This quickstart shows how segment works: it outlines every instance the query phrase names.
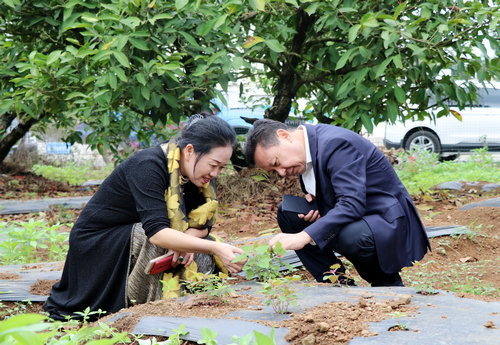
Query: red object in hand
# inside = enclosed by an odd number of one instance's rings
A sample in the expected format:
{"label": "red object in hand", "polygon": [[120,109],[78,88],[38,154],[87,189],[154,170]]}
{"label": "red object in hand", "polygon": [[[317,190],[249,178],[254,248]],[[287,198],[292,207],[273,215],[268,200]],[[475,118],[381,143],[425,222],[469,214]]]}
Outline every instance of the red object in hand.
{"label": "red object in hand", "polygon": [[153,275],[162,272],[171,268],[172,266],[173,253],[171,254],[166,254],[164,255],[151,260],[150,261],[147,266],[144,273]]}

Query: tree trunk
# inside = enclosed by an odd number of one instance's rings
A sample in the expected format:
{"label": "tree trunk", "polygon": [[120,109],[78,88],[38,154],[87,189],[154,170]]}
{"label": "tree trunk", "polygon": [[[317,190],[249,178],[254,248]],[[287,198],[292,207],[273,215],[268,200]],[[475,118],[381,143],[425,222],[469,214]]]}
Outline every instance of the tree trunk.
{"label": "tree trunk", "polygon": [[287,58],[283,67],[283,71],[279,76],[276,85],[277,92],[271,107],[266,110],[265,117],[271,119],[284,122],[287,118],[291,109],[292,101],[295,97],[302,83],[300,73],[301,57],[303,54],[304,43],[307,37],[307,33],[311,28],[315,21],[314,17],[309,16],[305,11],[301,10],[297,13],[296,20],[296,32],[290,48],[290,53],[286,54]]}
{"label": "tree trunk", "polygon": [[[30,129],[33,125],[39,121],[39,119],[33,118],[28,118],[28,120],[23,122],[21,120],[9,133],[4,135],[0,137],[0,166],[8,154],[10,150]],[[6,116],[10,117],[12,114]]]}

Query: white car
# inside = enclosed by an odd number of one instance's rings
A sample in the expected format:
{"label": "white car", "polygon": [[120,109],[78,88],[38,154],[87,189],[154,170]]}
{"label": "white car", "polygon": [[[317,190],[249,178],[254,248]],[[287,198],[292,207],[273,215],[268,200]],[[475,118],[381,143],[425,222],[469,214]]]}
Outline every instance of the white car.
{"label": "white car", "polygon": [[478,104],[461,110],[450,105],[450,109],[458,112],[462,116],[462,121],[451,115],[439,118],[435,120],[429,119],[422,121],[414,121],[408,120],[404,123],[399,122],[395,124],[386,123],[383,143],[386,148],[403,148],[407,150],[420,146],[433,153],[462,152],[487,146],[490,151],[500,151],[500,89],[488,88],[478,90]]}

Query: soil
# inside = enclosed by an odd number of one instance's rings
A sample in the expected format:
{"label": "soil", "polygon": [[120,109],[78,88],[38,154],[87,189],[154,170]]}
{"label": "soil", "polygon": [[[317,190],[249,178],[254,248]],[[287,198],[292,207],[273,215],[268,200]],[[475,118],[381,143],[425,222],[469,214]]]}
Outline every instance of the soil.
{"label": "soil", "polygon": [[[472,232],[465,235],[431,238],[432,251],[415,267],[405,269],[402,275],[406,285],[412,285],[408,278],[412,272],[425,266],[427,274],[449,272],[455,274],[465,274],[464,267],[473,272],[477,278],[497,292],[490,294],[472,294],[461,291],[458,296],[500,302],[500,276],[498,268],[500,263],[500,208],[482,207],[469,210],[459,210],[464,204],[500,197],[500,188],[484,194],[480,186],[486,182],[481,182],[473,188],[467,187],[459,191],[435,191],[417,196],[414,200],[425,226],[466,225]],[[257,238],[279,232],[275,214],[283,193],[301,195],[297,180],[285,180],[276,175],[265,175],[257,173],[259,177],[255,178],[256,171],[244,170],[239,174],[219,177],[218,191],[221,204],[219,222],[212,231],[227,241],[240,245],[252,242]],[[375,322],[388,317],[396,311],[409,315],[418,312],[407,300],[377,303],[367,295],[356,303],[327,303],[300,314],[291,314],[291,319],[283,323],[265,323],[277,327],[283,326],[291,329],[286,339],[293,344],[344,344],[356,336],[373,336],[368,330],[368,322]],[[182,304],[176,300],[163,300],[135,306],[127,309],[131,314],[112,324],[121,331],[131,331],[138,320],[144,315],[219,317],[233,310],[262,308],[262,301],[259,296],[248,296],[242,291],[235,291],[225,302],[214,307],[213,301],[207,305],[198,301],[192,305]],[[4,198],[5,192],[10,192],[8,198],[23,198],[28,188],[37,188],[37,197],[57,195],[49,186],[44,193],[39,187],[11,188],[13,176],[0,175],[0,198]],[[43,218],[55,221],[61,219],[61,209],[49,212],[25,215],[2,216],[3,221]],[[47,294],[54,281],[38,281],[37,294]],[[47,186],[51,183],[35,175],[29,175],[28,179],[37,186]],[[435,288],[453,291],[451,285],[441,282]],[[304,280],[314,283],[312,277],[306,271],[300,271]],[[79,211],[64,215],[71,221],[76,221]],[[367,286],[366,282],[358,278],[357,285]],[[76,187],[73,195],[82,195]],[[351,275],[358,277],[355,270],[351,269]],[[39,304],[33,303],[33,308],[40,308]],[[396,319],[393,331],[398,329]],[[457,266],[457,272],[451,272]]]}

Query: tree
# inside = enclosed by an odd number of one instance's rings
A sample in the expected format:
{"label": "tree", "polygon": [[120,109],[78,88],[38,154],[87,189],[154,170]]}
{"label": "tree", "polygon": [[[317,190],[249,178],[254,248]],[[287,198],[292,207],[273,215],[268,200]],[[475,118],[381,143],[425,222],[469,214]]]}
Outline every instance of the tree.
{"label": "tree", "polygon": [[[75,130],[77,123],[85,123],[90,130],[86,140],[93,148],[117,150],[120,143],[134,131],[140,139],[148,141],[157,124],[178,123],[185,116],[208,107],[209,102],[219,91],[214,89],[218,83],[224,87],[231,78],[230,57],[215,46],[224,40],[211,37],[220,33],[209,31],[217,22],[207,29],[205,16],[215,16],[216,7],[180,1],[111,0],[98,2],[77,0],[1,0],[0,8],[0,163],[13,145],[35,124],[41,130],[48,125],[74,129],[66,140],[70,142],[82,142],[82,133]],[[9,125],[14,128],[7,132]]]}
{"label": "tree", "polygon": [[[475,79],[480,83],[487,83],[500,75],[498,51],[500,9],[498,5],[490,6],[488,1],[449,1],[445,0],[411,1],[369,0],[365,1],[347,0],[318,1],[304,0],[288,0],[278,1],[252,0],[254,10],[250,12],[241,6],[236,13],[233,6],[227,10],[238,16],[234,39],[239,43],[227,48],[239,59],[244,59],[253,67],[240,69],[241,75],[252,77],[267,89],[274,98],[266,114],[268,118],[284,121],[288,115],[292,104],[302,97],[309,101],[305,113],[323,123],[331,123],[360,131],[363,125],[370,133],[374,124],[388,120],[392,122],[414,116],[420,118],[433,116],[427,109],[437,106],[444,108],[436,116],[445,116],[450,114],[447,104],[454,103],[463,108],[476,98],[477,86],[470,80]],[[489,55],[485,46],[488,42],[494,54]]]}
{"label": "tree", "polygon": [[[0,0],[0,163],[19,138],[34,125],[41,129],[49,125],[74,129],[77,123],[85,123],[91,130],[85,141],[95,148],[117,151],[120,143],[133,132],[146,142],[159,125],[181,121],[182,116],[208,108],[213,97],[223,98],[217,87],[225,90],[229,82],[249,78],[264,88],[272,98],[265,116],[281,121],[286,119],[292,106],[302,98],[308,101],[304,114],[323,123],[331,123],[359,131],[364,127],[370,132],[374,124],[388,120],[392,122],[414,116],[421,118],[435,116],[427,110],[435,105],[443,109],[436,116],[449,116],[448,101],[462,108],[476,98],[476,86],[471,79],[486,83],[500,74],[498,51],[500,9],[496,2],[490,6],[487,0],[462,1],[434,0],[411,2],[383,0],[332,0],[324,1],[302,0],[107,0],[97,1],[71,0]],[[82,142],[82,133],[75,130],[65,139],[70,142]],[[17,117],[18,123],[11,132],[6,131]],[[486,42],[496,54],[487,56]]]}

